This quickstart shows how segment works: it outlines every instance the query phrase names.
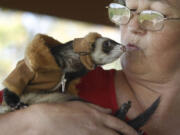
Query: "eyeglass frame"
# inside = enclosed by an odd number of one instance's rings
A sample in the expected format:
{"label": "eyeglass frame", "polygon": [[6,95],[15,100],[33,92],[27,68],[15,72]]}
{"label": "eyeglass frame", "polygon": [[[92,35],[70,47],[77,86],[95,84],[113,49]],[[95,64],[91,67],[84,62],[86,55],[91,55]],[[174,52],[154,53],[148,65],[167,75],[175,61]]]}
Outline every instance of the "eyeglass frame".
{"label": "eyeglass frame", "polygon": [[[162,22],[169,20],[180,20],[180,17],[176,18],[167,17],[162,13],[158,11],[154,10],[144,10],[138,13],[135,13],[139,16],[143,11],[154,11],[158,13],[163,16]],[[124,25],[128,24],[131,19],[132,19],[132,15],[133,15],[136,9],[130,9],[126,6],[118,3],[113,3],[116,4],[126,7],[129,11],[130,12],[130,16],[127,22],[128,23],[123,24],[119,24],[115,22],[113,22],[110,18],[111,22],[112,22],[118,25]],[[143,28],[141,24],[139,22],[138,20],[139,25],[140,24],[141,28],[146,29],[144,30],[149,30],[144,28]],[[163,26],[161,29],[157,30],[150,30],[153,31],[159,31],[163,29]],[[113,7],[108,6],[104,7],[106,8],[109,9],[107,8],[111,8]],[[112,3],[108,4],[110,5]],[[164,22],[163,25],[164,27]]]}

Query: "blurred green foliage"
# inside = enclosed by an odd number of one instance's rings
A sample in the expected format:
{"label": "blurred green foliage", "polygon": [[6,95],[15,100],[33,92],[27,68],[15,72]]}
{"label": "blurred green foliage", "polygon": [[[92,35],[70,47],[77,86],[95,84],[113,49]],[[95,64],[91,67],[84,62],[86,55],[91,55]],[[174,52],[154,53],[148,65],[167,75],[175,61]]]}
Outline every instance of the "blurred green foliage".
{"label": "blurred green foliage", "polygon": [[6,47],[8,45],[13,45],[11,44],[20,45],[25,41],[27,37],[27,33],[25,29],[22,24],[21,19],[21,13],[15,13],[17,12],[13,13],[9,12],[6,10],[2,12],[2,9],[0,15],[1,16],[0,19],[0,47]]}

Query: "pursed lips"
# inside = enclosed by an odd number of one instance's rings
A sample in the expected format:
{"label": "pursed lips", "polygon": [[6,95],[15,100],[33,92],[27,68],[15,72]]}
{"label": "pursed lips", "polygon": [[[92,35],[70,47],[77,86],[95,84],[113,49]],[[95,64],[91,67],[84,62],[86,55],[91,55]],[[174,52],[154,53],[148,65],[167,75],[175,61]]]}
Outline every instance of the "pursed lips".
{"label": "pursed lips", "polygon": [[140,49],[137,45],[130,43],[129,42],[126,46],[126,51],[135,51]]}

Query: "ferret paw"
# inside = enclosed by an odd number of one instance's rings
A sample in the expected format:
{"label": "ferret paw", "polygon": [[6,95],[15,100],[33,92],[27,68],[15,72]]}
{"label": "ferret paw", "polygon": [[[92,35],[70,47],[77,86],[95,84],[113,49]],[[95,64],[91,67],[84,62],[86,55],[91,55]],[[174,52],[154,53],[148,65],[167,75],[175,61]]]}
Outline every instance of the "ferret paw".
{"label": "ferret paw", "polygon": [[131,101],[127,101],[129,102],[123,104],[120,108],[115,114],[114,116],[118,117],[119,119],[124,120],[126,119],[126,115],[129,110],[131,106]]}
{"label": "ferret paw", "polygon": [[22,102],[17,102],[19,103],[15,106],[11,108],[14,110],[17,110],[27,108],[29,105]]}

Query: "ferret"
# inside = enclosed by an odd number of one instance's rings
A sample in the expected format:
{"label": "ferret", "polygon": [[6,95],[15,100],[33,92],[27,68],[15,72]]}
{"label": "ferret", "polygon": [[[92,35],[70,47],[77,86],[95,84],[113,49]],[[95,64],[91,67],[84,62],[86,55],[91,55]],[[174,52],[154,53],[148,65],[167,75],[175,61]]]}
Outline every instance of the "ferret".
{"label": "ferret", "polygon": [[[66,85],[67,86],[70,81],[78,77],[80,77],[86,74],[89,70],[85,68],[85,66],[81,63],[80,59],[80,55],[90,55],[95,66],[101,66],[112,62],[119,58],[123,53],[125,51],[125,47],[122,45],[108,38],[102,37],[98,37],[92,45],[92,50],[90,54],[83,53],[75,53],[73,50],[73,41],[70,41],[66,43],[57,46],[51,49],[50,51],[54,57],[57,63],[61,68],[63,73],[64,73],[64,78],[67,80]],[[7,105],[8,106],[0,106],[0,114],[12,111],[15,109],[19,109],[27,105],[30,105],[40,103],[59,103],[67,101],[72,101],[76,100],[84,102],[86,102],[78,97],[66,94],[61,93],[58,91],[47,91],[31,92],[27,93],[27,92],[23,93],[21,97],[18,97],[17,95],[6,88],[4,90],[4,99]],[[138,116],[133,120],[127,121],[127,123],[137,130],[145,124],[146,122],[154,112],[156,109],[159,103],[159,99],[157,99],[144,113]],[[126,115],[130,107],[130,103],[125,103],[119,110],[115,115],[117,117],[123,120],[125,120]]]}
{"label": "ferret", "polygon": [[[67,88],[69,82],[74,79],[80,77],[81,77],[86,74],[89,70],[83,65],[80,59],[81,54],[82,55],[90,55],[95,66],[99,66],[107,64],[112,62],[121,56],[124,51],[124,46],[108,38],[102,37],[98,37],[92,44],[92,48],[90,52],[90,54],[85,52],[76,53],[73,49],[73,40],[63,44],[57,45],[54,47],[49,49],[53,57],[54,56],[56,62],[61,69],[64,77],[63,81],[65,78],[66,82],[66,86]],[[5,103],[9,106],[14,109],[18,109],[26,105],[31,104],[32,103],[26,102],[21,102],[23,95],[25,95],[28,93],[25,91],[22,95],[22,97],[20,97],[13,92],[7,88],[5,88],[3,94]],[[42,92],[45,93],[51,93],[53,90],[49,92]],[[54,89],[55,89],[61,85],[57,85]],[[32,92],[31,92],[27,94],[32,95]],[[32,97],[33,100],[33,96],[36,96],[34,94]],[[58,83],[61,84],[61,83],[62,82]]]}

